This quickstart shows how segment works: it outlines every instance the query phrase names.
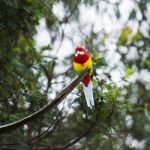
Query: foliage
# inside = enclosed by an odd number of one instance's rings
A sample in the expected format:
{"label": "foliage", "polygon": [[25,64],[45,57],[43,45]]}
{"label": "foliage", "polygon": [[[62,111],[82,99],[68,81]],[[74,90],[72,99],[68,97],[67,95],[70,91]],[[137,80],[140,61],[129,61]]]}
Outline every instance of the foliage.
{"label": "foliage", "polygon": [[[103,149],[111,150],[122,149],[149,149],[149,134],[150,130],[149,121],[150,95],[149,91],[150,87],[148,78],[150,69],[150,29],[145,27],[150,25],[148,16],[149,2],[140,0],[132,2],[137,6],[130,13],[127,22],[122,26],[118,32],[111,33],[105,30],[105,27],[98,32],[93,24],[89,22],[84,24],[84,20],[81,20],[81,7],[94,8],[97,14],[107,14],[119,22],[122,18],[119,6],[122,2],[112,3],[110,1],[82,0],[84,1],[38,0],[0,0],[0,67],[0,124],[2,125],[16,121],[38,110],[46,104],[52,98],[58,94],[75,76],[71,64],[73,54],[70,55],[61,60],[57,55],[63,43],[67,39],[74,47],[76,43],[74,35],[77,31],[80,35],[80,43],[85,45],[92,57],[94,67],[93,74],[93,87],[95,106],[92,110],[87,108],[81,84],[79,85],[74,92],[70,94],[65,101],[51,111],[40,117],[35,121],[24,125],[25,126],[7,134],[0,134],[0,149],[55,149],[59,148],[70,149],[96,150]],[[37,30],[37,26],[41,20],[45,21],[47,30],[50,36],[50,43],[40,48],[36,45],[35,37]],[[113,71],[119,71],[121,67],[121,77],[117,84],[113,79]],[[63,7],[63,13],[61,17],[53,10],[57,5]],[[113,64],[115,57],[108,59],[108,55],[113,51],[119,58],[117,63]],[[145,143],[139,146],[132,144],[132,139],[138,143]],[[110,14],[109,8],[114,8],[115,13]],[[66,29],[70,27],[72,37],[70,36]],[[115,45],[115,48],[111,47],[110,44]],[[137,24],[136,28],[131,24]],[[105,5],[105,9],[100,7]],[[54,47],[58,44],[58,48]],[[55,56],[52,54],[56,52]]]}

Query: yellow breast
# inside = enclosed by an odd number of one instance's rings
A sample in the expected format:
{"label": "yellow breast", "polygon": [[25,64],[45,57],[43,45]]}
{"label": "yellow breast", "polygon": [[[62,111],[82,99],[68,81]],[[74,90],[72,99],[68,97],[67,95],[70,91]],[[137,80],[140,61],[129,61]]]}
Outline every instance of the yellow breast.
{"label": "yellow breast", "polygon": [[92,74],[92,61],[90,57],[84,64],[77,63],[73,61],[73,65],[74,69],[77,73],[81,73],[84,69],[89,68],[91,68],[90,74]]}

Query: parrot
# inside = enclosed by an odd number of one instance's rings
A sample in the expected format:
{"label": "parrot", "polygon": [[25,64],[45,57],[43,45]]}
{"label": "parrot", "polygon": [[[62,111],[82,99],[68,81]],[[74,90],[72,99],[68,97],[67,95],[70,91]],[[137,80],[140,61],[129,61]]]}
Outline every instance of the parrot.
{"label": "parrot", "polygon": [[91,79],[92,75],[92,72],[93,68],[92,61],[90,55],[86,52],[85,48],[79,46],[75,48],[75,54],[73,60],[73,67],[75,71],[76,73],[77,71],[77,74],[81,73],[84,69],[89,68],[90,68],[90,72],[86,75],[82,81],[83,89],[87,105],[89,107],[92,109],[93,106],[94,108],[94,102],[93,93],[92,88],[93,90],[92,77]]}

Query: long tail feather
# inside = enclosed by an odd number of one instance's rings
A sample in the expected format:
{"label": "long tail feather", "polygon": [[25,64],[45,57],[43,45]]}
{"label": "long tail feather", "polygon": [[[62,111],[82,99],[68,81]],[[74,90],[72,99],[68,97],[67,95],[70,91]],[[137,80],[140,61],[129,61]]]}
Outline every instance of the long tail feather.
{"label": "long tail feather", "polygon": [[83,88],[86,100],[87,104],[88,107],[92,108],[93,105],[94,107],[94,101],[92,88],[93,88],[92,82],[91,79],[88,85],[89,86],[85,86],[83,83]]}

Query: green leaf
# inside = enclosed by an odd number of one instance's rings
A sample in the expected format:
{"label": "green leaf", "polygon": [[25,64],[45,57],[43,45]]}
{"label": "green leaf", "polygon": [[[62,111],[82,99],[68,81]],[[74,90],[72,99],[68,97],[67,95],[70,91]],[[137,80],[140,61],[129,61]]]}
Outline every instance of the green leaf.
{"label": "green leaf", "polygon": [[120,31],[119,39],[118,43],[121,45],[123,45],[127,44],[129,37],[130,35],[131,37],[132,29],[130,27],[126,26],[127,27],[122,28],[121,33]]}
{"label": "green leaf", "polygon": [[134,42],[135,42],[141,38],[142,34],[139,30],[138,32],[137,32],[132,36],[131,41]]}
{"label": "green leaf", "polygon": [[134,74],[135,73],[135,69],[133,67],[129,67],[127,64],[125,67],[125,77],[128,77]]}

